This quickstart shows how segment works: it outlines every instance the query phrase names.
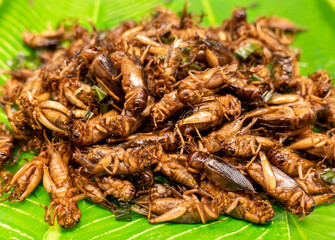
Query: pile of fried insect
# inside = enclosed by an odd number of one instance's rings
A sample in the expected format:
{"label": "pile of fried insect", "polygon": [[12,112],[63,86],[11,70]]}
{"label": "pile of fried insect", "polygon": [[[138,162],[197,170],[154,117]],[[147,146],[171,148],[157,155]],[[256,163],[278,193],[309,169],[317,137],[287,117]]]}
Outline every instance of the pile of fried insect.
{"label": "pile of fried insect", "polygon": [[[186,8],[179,15],[166,9],[157,8],[155,13],[139,22],[127,21],[113,29],[98,31],[93,25],[91,31],[75,23],[62,25],[56,30],[49,30],[37,35],[26,31],[22,36],[26,45],[39,51],[39,58],[43,64],[35,69],[23,68],[5,71],[11,75],[3,89],[1,102],[7,114],[12,131],[2,125],[1,138],[1,184],[2,201],[21,202],[43,181],[44,188],[50,194],[51,202],[45,213],[45,221],[53,225],[56,217],[59,225],[65,228],[73,228],[82,216],[76,202],[85,198],[114,212],[119,202],[127,202],[132,210],[147,217],[151,224],[168,221],[182,223],[205,223],[224,214],[255,223],[264,224],[271,222],[275,213],[271,203],[275,202],[291,213],[303,217],[311,213],[316,205],[331,201],[334,196],[335,172],[333,168],[335,159],[335,137],[332,133],[335,120],[335,97],[330,77],[326,71],[319,70],[308,76],[300,76],[298,64],[299,52],[288,47],[293,41],[295,34],[302,30],[286,19],[274,17],[260,17],[253,23],[246,22],[246,9],[237,9],[221,26],[206,28],[199,25],[202,17],[189,13]],[[38,154],[15,173],[10,173],[2,168],[15,162],[11,156],[15,145],[20,147],[20,152],[33,150]]]}

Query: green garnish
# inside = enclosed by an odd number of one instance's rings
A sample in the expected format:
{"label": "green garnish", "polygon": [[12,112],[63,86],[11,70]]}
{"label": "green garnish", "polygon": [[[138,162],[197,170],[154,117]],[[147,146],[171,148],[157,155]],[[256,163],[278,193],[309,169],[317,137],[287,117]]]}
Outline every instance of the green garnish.
{"label": "green garnish", "polygon": [[189,54],[191,50],[191,48],[182,48],[182,53],[187,54]]}
{"label": "green garnish", "polygon": [[323,180],[324,181],[330,184],[334,185],[335,183],[335,172],[334,172],[330,170],[326,171],[326,172],[321,174],[320,176]]}
{"label": "green garnish", "polygon": [[107,97],[107,92],[95,85],[90,89],[96,92],[95,93],[99,100],[98,102],[100,102],[105,98]]}
{"label": "green garnish", "polygon": [[74,95],[78,95],[78,94],[82,92],[80,91],[84,91],[88,93],[90,91],[88,90],[84,87],[83,86],[74,91]]}
{"label": "green garnish", "polygon": [[234,51],[234,55],[245,60],[249,57],[248,56],[257,50],[260,50],[261,48],[261,47],[255,44],[251,43],[248,43]]}
{"label": "green garnish", "polygon": [[264,102],[267,102],[273,99],[274,93],[269,92],[271,91],[266,90],[262,95],[262,98]]}
{"label": "green garnish", "polygon": [[258,76],[258,75],[254,73],[253,75],[249,76],[248,84],[249,83],[255,81],[262,81],[260,82],[264,81],[264,79]]}
{"label": "green garnish", "polygon": [[84,118],[87,120],[93,119],[92,118],[94,114],[94,113],[88,110],[87,110],[84,115]]}

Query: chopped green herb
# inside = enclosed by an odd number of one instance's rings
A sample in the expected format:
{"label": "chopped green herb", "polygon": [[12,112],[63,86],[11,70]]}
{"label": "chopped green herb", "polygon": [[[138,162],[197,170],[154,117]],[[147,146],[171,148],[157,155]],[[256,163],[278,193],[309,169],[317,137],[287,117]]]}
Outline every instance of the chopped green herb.
{"label": "chopped green herb", "polygon": [[90,89],[94,91],[95,91],[96,96],[98,97],[100,103],[106,96],[107,98],[107,92],[95,85]]}
{"label": "chopped green herb", "polygon": [[203,69],[202,67],[194,63],[192,63],[188,66],[191,68],[199,71]]}
{"label": "chopped green herb", "polygon": [[330,184],[334,185],[335,183],[335,172],[334,172],[330,170],[327,171],[319,176],[324,180],[322,181],[324,181]]}
{"label": "chopped green herb", "polygon": [[264,102],[268,102],[268,101],[272,100],[272,99],[274,95],[274,93],[269,92],[271,91],[266,90],[262,95],[262,100],[263,98]]}
{"label": "chopped green herb", "polygon": [[163,183],[167,183],[168,185],[169,181],[167,178],[166,178],[162,176],[158,175],[154,177],[154,180],[157,182]]}
{"label": "chopped green herb", "polygon": [[248,43],[234,51],[234,55],[245,60],[249,57],[248,56],[257,50],[259,50],[261,49],[260,46],[257,45],[252,43]]}
{"label": "chopped green herb", "polygon": [[81,91],[89,92],[89,90],[85,89],[83,86],[74,91],[74,95],[79,95],[77,94],[81,93]]}
{"label": "chopped green herb", "polygon": [[274,75],[273,71],[274,61],[271,61],[267,66],[266,64],[266,68],[270,71],[270,76],[272,79]]}
{"label": "chopped green herb", "polygon": [[182,48],[182,53],[187,54],[189,54],[191,50],[191,48]]}
{"label": "chopped green herb", "polygon": [[87,120],[89,120],[93,117],[94,113],[88,110],[87,110],[84,115],[84,118]]}
{"label": "chopped green herb", "polygon": [[256,74],[254,73],[253,75],[249,76],[249,80],[248,83],[255,81],[262,81],[260,82],[264,81],[264,79],[260,77]]}
{"label": "chopped green herb", "polygon": [[182,62],[185,63],[189,61],[189,58],[185,57],[183,59],[182,57]]}

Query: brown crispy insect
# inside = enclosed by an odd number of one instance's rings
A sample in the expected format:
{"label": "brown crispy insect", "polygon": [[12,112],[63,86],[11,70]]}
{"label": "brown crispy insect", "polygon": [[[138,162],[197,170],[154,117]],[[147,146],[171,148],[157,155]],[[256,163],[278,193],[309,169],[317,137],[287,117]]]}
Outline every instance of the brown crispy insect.
{"label": "brown crispy insect", "polygon": [[122,83],[122,87],[125,93],[126,93],[125,98],[124,108],[129,111],[134,113],[138,113],[144,110],[147,105],[147,88],[141,64],[137,61],[135,61],[126,56],[122,59],[121,70],[123,77],[121,83]]}
{"label": "brown crispy insect", "polygon": [[32,160],[21,167],[8,183],[6,191],[8,192],[13,186],[14,188],[8,197],[3,200],[7,200],[7,199],[11,202],[17,202],[15,201],[21,202],[39,185],[42,179],[43,173],[43,166],[49,163],[49,159],[47,156],[47,152],[43,151],[37,156],[32,159]]}
{"label": "brown crispy insect", "polygon": [[86,197],[91,201],[98,204],[103,206],[111,210],[115,210],[116,206],[109,202],[105,197],[103,190],[99,188],[98,184],[92,180],[87,176],[81,173],[81,169],[79,168],[80,169],[75,169],[71,174],[73,181],[75,185],[82,193]]}
{"label": "brown crispy insect", "polygon": [[268,194],[276,199],[277,199],[278,203],[286,209],[296,215],[300,216],[304,216],[308,215],[313,211],[315,204],[313,198],[307,195],[303,190],[294,180],[277,168],[271,165],[276,180],[276,184],[274,189],[269,188],[264,175],[262,165],[259,161],[255,161],[248,165],[247,170],[249,174],[255,181],[259,183]]}
{"label": "brown crispy insect", "polygon": [[177,90],[172,91],[172,92],[164,94],[162,98],[157,102],[153,105],[150,111],[150,116],[153,120],[155,124],[159,122],[163,122],[164,121],[171,116],[177,115],[182,109],[186,107],[186,105],[179,100]]}
{"label": "brown crispy insect", "polygon": [[292,130],[302,128],[311,124],[315,122],[316,119],[315,112],[309,105],[307,102],[297,102],[292,104],[277,106],[272,106],[265,108],[256,109],[252,111],[247,114],[248,117],[257,117],[257,123],[263,125],[267,127],[276,129],[281,130]]}
{"label": "brown crispy insect", "polygon": [[226,82],[226,78],[223,77],[237,70],[237,65],[233,64],[220,69],[217,67],[212,68],[204,71],[205,72],[198,72],[190,71],[190,76],[189,76],[181,81],[178,86],[178,96],[181,102],[188,103],[193,105],[199,103],[201,100],[201,96],[209,96],[218,91],[219,91],[221,86]]}
{"label": "brown crispy insect", "polygon": [[[55,217],[57,216],[57,221],[60,226],[64,228],[72,228],[80,221],[81,213],[77,205],[77,201],[83,198],[83,196],[76,197],[76,188],[74,188],[70,175],[67,164],[63,161],[61,156],[57,150],[56,150],[45,136],[47,142],[48,152],[50,156],[50,160],[49,167],[44,164],[43,171],[43,185],[47,192],[51,193],[52,201],[49,206],[45,214],[45,221],[52,225],[54,224]],[[55,206],[53,214],[51,215],[52,211]]]}
{"label": "brown crispy insect", "polygon": [[248,180],[234,167],[229,163],[225,161],[226,160],[215,155],[203,152],[195,152],[189,155],[188,164],[190,167],[205,173],[207,178],[215,182],[216,185],[220,186],[225,189],[232,191],[244,190],[250,192],[255,192],[254,188]]}
{"label": "brown crispy insect", "polygon": [[242,157],[246,158],[247,157],[255,156],[259,150],[266,150],[275,146],[275,145],[274,141],[268,138],[254,135],[244,134],[243,135],[239,135],[230,137],[223,143],[223,149],[227,155],[235,157],[235,156]]}
{"label": "brown crispy insect", "polygon": [[14,145],[13,141],[14,141],[13,135],[10,131],[5,123],[0,123],[0,169],[11,163],[10,159],[11,159],[14,149]]}
{"label": "brown crispy insect", "polygon": [[163,150],[168,152],[175,151],[177,148],[178,144],[178,140],[175,132],[162,132],[160,133],[139,133],[131,135],[124,139],[122,139],[126,141],[125,142],[118,144],[118,146],[126,149],[127,148],[133,148],[140,147],[144,145],[148,146],[151,145],[160,144],[163,148]]}
{"label": "brown crispy insect", "polygon": [[60,42],[64,30],[62,27],[57,30],[47,30],[38,35],[30,32],[24,32],[23,35],[23,40],[25,44],[26,45],[31,48],[51,47],[54,47],[61,43]]}
{"label": "brown crispy insect", "polygon": [[331,169],[317,168],[316,169],[312,169],[306,173],[306,175],[295,179],[297,183],[301,186],[307,194],[312,195],[320,195],[329,193],[333,193],[334,195],[335,191],[334,181],[330,176],[330,181],[326,181],[322,178],[328,179],[322,176],[328,173],[333,174],[335,169]]}
{"label": "brown crispy insect", "polygon": [[182,132],[187,134],[191,132],[196,130],[200,131],[209,129],[221,124],[225,118],[228,122],[231,119],[235,119],[240,116],[241,110],[241,106],[239,101],[233,96],[228,94],[223,96],[216,97],[207,97],[202,99],[202,102],[195,106],[186,116],[186,117],[178,121],[176,125],[177,132]]}
{"label": "brown crispy insect", "polygon": [[128,201],[132,199],[135,195],[135,189],[132,183],[131,183],[127,180],[121,178],[117,176],[100,176],[102,177],[95,178],[95,180],[98,185],[104,192],[103,196],[105,197],[108,195],[112,195],[119,200],[124,201]]}
{"label": "brown crispy insect", "polygon": [[167,221],[181,223],[198,223],[200,222],[205,223],[209,220],[217,219],[219,216],[219,214],[216,202],[214,200],[210,201],[206,199],[202,198],[201,201],[193,194],[190,196],[184,194],[182,199],[176,198],[159,198],[149,203],[149,212],[146,208],[148,207],[131,207],[134,211],[147,216],[149,221],[149,223],[153,224]]}
{"label": "brown crispy insect", "polygon": [[289,176],[293,178],[298,176],[303,177],[303,176],[309,169],[314,168],[316,164],[314,164],[316,163],[301,157],[296,153],[291,150],[291,149],[283,147],[278,147],[273,149],[268,152],[269,160],[269,162],[277,167]]}
{"label": "brown crispy insect", "polygon": [[271,222],[275,213],[274,212],[272,205],[269,201],[263,199],[257,194],[251,194],[240,191],[236,191],[232,192],[221,189],[212,183],[208,181],[201,181],[200,186],[202,189],[206,191],[213,196],[218,200],[219,209],[221,213],[226,214],[232,216],[236,218],[243,219],[254,223],[267,224]]}

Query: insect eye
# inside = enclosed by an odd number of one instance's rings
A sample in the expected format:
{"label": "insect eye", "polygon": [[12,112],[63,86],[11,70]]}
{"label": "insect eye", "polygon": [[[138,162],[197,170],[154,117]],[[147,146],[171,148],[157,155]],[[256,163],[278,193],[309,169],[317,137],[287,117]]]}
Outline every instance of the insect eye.
{"label": "insect eye", "polygon": [[230,148],[229,147],[228,152],[230,155],[235,155],[236,152],[234,148]]}

